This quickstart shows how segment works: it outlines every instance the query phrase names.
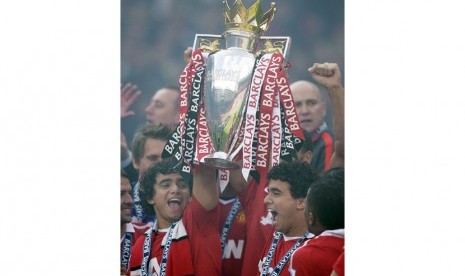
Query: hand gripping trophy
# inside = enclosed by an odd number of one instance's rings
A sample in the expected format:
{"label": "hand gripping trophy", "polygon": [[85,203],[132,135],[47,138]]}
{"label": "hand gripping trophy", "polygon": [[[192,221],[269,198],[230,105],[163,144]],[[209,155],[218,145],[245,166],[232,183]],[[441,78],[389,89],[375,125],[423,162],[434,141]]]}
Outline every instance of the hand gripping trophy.
{"label": "hand gripping trophy", "polygon": [[290,37],[273,37],[261,36],[267,31],[276,11],[275,2],[271,3],[271,7],[266,13],[262,12],[259,0],[246,10],[241,0],[235,0],[231,7],[223,0],[226,30],[223,35],[197,34],[195,38],[192,57],[180,77],[179,82],[181,92],[180,111],[180,123],[165,147],[164,156],[175,156],[180,162],[184,174],[190,175],[192,163],[203,162],[223,171],[241,168],[234,160],[242,159],[242,172],[246,180],[249,174],[265,182],[269,167],[278,164],[280,160],[291,160],[296,154],[294,146],[302,142],[304,138],[296,113],[286,73],[286,58],[288,54],[291,41]]}

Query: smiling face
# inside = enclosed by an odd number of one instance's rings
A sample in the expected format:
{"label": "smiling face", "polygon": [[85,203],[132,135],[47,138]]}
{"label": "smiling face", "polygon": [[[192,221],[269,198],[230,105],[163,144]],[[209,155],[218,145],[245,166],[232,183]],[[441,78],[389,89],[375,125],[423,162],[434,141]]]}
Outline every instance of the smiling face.
{"label": "smiling face", "polygon": [[296,110],[301,127],[311,133],[319,127],[323,121],[326,115],[326,105],[322,98],[318,87],[311,83],[306,81],[299,81],[294,83],[290,86],[295,104]]}
{"label": "smiling face", "polygon": [[121,224],[123,224],[131,222],[131,211],[133,207],[132,192],[132,191],[128,178],[121,176],[121,197],[120,201],[121,207],[120,211],[121,213]]}
{"label": "smiling face", "polygon": [[264,202],[268,210],[272,214],[273,220],[273,224],[277,231],[282,232],[287,236],[297,236],[301,235],[302,224],[305,224],[304,212],[305,204],[304,199],[296,199],[292,197],[289,183],[284,181],[271,179],[268,188],[268,195],[265,197]]}
{"label": "smiling face", "polygon": [[161,174],[157,174],[155,184],[153,184],[153,197],[147,201],[153,206],[157,219],[158,227],[162,229],[167,228],[174,222],[180,219],[186,206],[189,201],[190,195],[189,188],[179,173],[166,174],[168,175]]}

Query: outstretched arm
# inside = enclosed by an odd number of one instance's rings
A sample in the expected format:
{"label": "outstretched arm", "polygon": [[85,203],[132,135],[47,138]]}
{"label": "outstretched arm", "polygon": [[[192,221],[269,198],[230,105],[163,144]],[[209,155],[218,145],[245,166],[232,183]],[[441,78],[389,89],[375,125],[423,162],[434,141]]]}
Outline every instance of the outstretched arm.
{"label": "outstretched arm", "polygon": [[333,109],[333,121],[335,136],[335,150],[331,158],[330,164],[330,168],[339,167],[344,167],[344,94],[344,89],[341,83],[341,76],[339,68],[336,63],[328,63],[320,64],[316,63],[308,69],[308,71],[314,80],[323,86],[327,91],[330,97]]}
{"label": "outstretched arm", "polygon": [[194,170],[192,194],[207,211],[211,210],[217,206],[219,199],[219,188],[216,181],[216,169],[208,166],[202,163],[198,164],[200,165],[195,165]]}
{"label": "outstretched arm", "polygon": [[[238,169],[236,170],[231,170],[230,173],[229,178],[230,184],[231,184],[234,191],[238,194],[242,193],[247,187],[248,186],[248,182],[244,179],[241,169]],[[241,167],[242,169],[242,161],[240,161],[241,165]]]}

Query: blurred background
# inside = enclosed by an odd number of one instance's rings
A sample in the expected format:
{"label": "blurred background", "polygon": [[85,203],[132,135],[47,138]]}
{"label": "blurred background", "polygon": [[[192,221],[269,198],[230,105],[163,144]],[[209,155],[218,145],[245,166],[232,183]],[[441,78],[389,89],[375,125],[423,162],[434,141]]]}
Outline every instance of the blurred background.
{"label": "blurred background", "polygon": [[[179,76],[185,66],[183,58],[183,51],[188,47],[193,45],[195,34],[221,34],[225,31],[222,0],[121,0],[121,84],[129,82],[137,85],[143,93],[132,109],[136,112],[135,116],[125,119],[121,122],[122,129],[130,143],[135,131],[145,123],[145,116],[144,109],[148,104],[154,92],[164,85],[177,85]],[[290,36],[292,40],[288,62],[292,65],[287,74],[290,82],[302,79],[312,81],[306,69],[315,63],[337,62],[341,70],[343,85],[344,83],[344,0],[292,0],[284,1],[274,0],[277,8],[274,19],[265,35],[270,36]],[[271,0],[262,0],[262,9],[265,13],[270,7]],[[327,120],[331,127],[332,112],[329,104]],[[241,0],[247,8],[256,1],[253,0]],[[228,0],[230,5],[234,1]]]}

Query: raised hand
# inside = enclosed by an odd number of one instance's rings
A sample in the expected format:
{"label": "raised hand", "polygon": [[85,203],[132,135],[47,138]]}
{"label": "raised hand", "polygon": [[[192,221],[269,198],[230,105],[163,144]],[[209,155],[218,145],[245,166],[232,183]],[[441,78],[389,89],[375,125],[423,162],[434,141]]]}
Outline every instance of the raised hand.
{"label": "raised hand", "polygon": [[333,110],[333,121],[335,137],[335,145],[334,152],[331,158],[330,164],[330,168],[339,167],[344,167],[344,149],[345,145],[344,140],[344,134],[345,130],[344,121],[345,121],[344,114],[345,114],[344,107],[344,89],[341,83],[341,77],[339,68],[336,63],[328,63],[320,64],[316,63],[308,69],[308,71],[314,80],[325,87],[330,97]]}
{"label": "raised hand", "polygon": [[323,86],[327,89],[335,89],[341,87],[341,76],[339,68],[336,63],[325,63],[323,64],[315,63],[312,67],[308,68],[308,71],[314,80]]}
{"label": "raised hand", "polygon": [[129,110],[132,104],[141,96],[141,92],[136,85],[130,83],[126,83],[122,88],[121,91],[121,111],[120,115],[122,119],[135,115],[134,111]]}

